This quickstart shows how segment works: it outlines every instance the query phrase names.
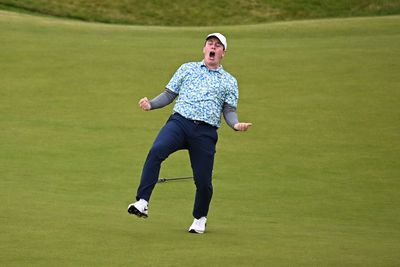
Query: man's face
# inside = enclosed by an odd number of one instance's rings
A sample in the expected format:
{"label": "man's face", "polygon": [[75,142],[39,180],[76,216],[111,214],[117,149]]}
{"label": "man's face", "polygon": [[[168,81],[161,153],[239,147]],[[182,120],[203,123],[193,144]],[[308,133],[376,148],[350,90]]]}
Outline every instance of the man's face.
{"label": "man's face", "polygon": [[225,53],[223,44],[220,42],[218,38],[214,37],[210,37],[207,41],[206,39],[205,45],[203,49],[204,57],[204,61],[207,67],[214,69],[218,68],[222,59],[223,58]]}

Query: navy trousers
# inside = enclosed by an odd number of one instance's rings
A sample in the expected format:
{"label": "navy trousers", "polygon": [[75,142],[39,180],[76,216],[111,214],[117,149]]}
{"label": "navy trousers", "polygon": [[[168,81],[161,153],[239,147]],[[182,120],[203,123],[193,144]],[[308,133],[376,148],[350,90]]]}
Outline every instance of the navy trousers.
{"label": "navy trousers", "polygon": [[170,154],[179,150],[186,149],[188,150],[196,188],[196,193],[193,211],[193,217],[197,219],[207,215],[213,192],[212,177],[216,144],[218,139],[217,128],[203,122],[194,121],[185,118],[176,112],[168,120],[157,136],[147,156],[143,169],[140,184],[138,188],[136,199],[144,199],[149,201],[152,192],[158,180],[161,164]]}

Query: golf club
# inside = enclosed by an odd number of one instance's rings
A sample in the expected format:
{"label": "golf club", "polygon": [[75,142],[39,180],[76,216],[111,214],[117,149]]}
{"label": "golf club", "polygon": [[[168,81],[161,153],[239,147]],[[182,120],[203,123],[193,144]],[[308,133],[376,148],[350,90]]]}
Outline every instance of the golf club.
{"label": "golf club", "polygon": [[158,183],[163,183],[168,181],[179,180],[192,179],[195,177],[191,176],[186,176],[188,177],[182,177],[166,178],[160,178],[158,179]]}

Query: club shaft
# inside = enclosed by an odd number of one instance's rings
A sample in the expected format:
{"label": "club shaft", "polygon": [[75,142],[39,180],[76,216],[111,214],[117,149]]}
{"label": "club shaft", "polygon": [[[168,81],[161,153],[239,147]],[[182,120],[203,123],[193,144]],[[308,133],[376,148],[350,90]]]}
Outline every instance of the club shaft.
{"label": "club shaft", "polygon": [[182,177],[166,178],[160,178],[159,177],[158,182],[165,182],[174,180],[178,180],[191,179],[194,177],[192,176],[188,176],[186,177]]}

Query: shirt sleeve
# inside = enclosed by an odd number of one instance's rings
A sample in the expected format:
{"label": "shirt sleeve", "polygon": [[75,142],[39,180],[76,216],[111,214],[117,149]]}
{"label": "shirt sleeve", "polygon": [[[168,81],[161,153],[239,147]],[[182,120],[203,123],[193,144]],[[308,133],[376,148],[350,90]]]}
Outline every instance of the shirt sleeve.
{"label": "shirt sleeve", "polygon": [[238,101],[239,95],[238,84],[236,79],[232,76],[231,75],[229,81],[228,79],[227,89],[227,93],[224,102],[232,107],[237,108]]}
{"label": "shirt sleeve", "polygon": [[183,82],[188,72],[187,69],[187,64],[184,64],[180,66],[173,76],[169,82],[165,87],[174,93],[179,94],[180,89]]}

